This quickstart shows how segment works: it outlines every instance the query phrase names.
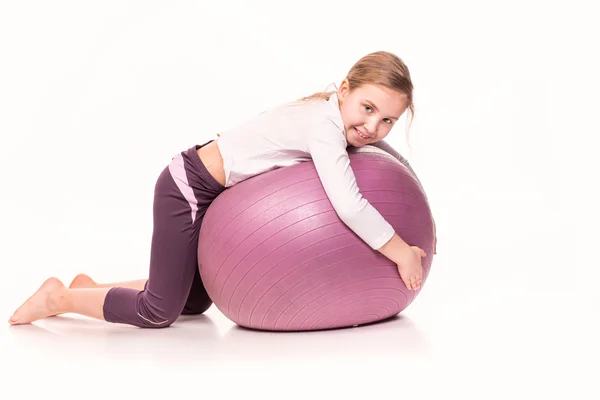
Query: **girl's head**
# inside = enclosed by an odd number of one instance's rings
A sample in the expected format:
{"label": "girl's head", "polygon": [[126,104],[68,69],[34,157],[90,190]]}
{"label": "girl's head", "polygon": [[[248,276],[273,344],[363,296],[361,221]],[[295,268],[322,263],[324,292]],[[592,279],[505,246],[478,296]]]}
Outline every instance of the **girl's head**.
{"label": "girl's head", "polygon": [[412,99],[413,87],[408,69],[401,59],[391,53],[382,51],[369,54],[357,61],[350,70],[337,91],[340,109],[348,143],[356,147],[376,142],[386,137],[396,122],[407,109],[414,111]]}
{"label": "girl's head", "polygon": [[[392,53],[383,51],[379,51],[364,56],[353,65],[337,91],[339,105],[348,143],[356,147],[376,142],[386,137],[396,122],[407,109],[410,111],[411,119],[414,118],[413,91],[413,86],[408,68],[401,59]],[[328,99],[333,92],[321,92],[303,99]],[[367,138],[360,137],[361,134]]]}

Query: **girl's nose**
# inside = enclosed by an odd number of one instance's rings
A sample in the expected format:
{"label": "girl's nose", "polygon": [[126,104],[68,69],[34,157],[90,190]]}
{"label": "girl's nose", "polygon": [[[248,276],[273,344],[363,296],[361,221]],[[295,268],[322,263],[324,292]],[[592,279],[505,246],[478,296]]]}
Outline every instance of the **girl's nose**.
{"label": "girl's nose", "polygon": [[367,123],[364,125],[365,133],[368,135],[372,137],[374,137],[377,131],[376,132],[377,127],[375,123]]}

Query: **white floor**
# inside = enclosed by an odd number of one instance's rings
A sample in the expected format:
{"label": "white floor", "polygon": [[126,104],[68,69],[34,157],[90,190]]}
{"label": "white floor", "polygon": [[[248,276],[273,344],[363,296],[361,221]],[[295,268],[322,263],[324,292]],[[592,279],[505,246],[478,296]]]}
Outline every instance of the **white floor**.
{"label": "white floor", "polygon": [[[429,280],[417,300],[404,312],[392,320],[378,324],[350,329],[304,333],[279,333],[251,331],[237,326],[227,319],[213,306],[204,316],[182,317],[169,329],[143,330],[70,315],[59,316],[23,326],[8,326],[0,330],[1,363],[9,385],[52,398],[106,397],[120,391],[129,395],[192,394],[195,390],[198,397],[214,394],[246,395],[255,391],[265,398],[345,397],[362,398],[376,394],[387,397],[405,395],[434,399],[453,394],[462,398],[538,398],[552,395],[562,398],[597,399],[600,393],[597,385],[600,331],[598,321],[599,294],[583,290],[594,286],[564,282],[561,276],[548,276],[547,271],[559,271],[561,266],[549,264],[550,257],[520,254],[521,261],[506,263],[504,257],[488,257],[476,251],[468,257],[442,244]],[[16,300],[25,297],[42,274],[12,284],[12,296],[2,300],[1,315],[8,317]]]}

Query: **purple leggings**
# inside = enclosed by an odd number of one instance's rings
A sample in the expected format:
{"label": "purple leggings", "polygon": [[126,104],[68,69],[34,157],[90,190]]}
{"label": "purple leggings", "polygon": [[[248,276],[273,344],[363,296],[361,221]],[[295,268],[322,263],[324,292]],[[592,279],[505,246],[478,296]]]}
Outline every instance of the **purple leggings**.
{"label": "purple leggings", "polygon": [[107,294],[103,307],[104,319],[109,322],[128,324],[145,328],[160,328],[169,326],[182,314],[199,314],[205,312],[212,304],[200,278],[197,261],[198,238],[203,218],[211,202],[226,188],[211,176],[197,154],[197,149],[209,144],[212,140],[202,145],[197,145],[174,156],[170,164],[162,171],[155,185],[153,211],[154,220],[150,263],[149,278],[143,291],[117,287],[111,288]]}

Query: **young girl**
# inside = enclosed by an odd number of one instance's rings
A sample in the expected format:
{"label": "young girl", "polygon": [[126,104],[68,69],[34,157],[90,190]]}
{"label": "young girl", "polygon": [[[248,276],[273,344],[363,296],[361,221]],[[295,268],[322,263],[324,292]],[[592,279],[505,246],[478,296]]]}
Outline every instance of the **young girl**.
{"label": "young girl", "polygon": [[154,222],[149,274],[148,279],[99,285],[85,274],[77,275],[68,288],[57,278],[49,278],[9,319],[9,324],[23,324],[62,313],[76,313],[106,321],[148,328],[168,327],[182,314],[199,314],[205,312],[212,303],[205,290],[199,274],[197,262],[197,243],[204,214],[211,203],[222,191],[248,178],[272,169],[312,160],[333,207],[342,221],[369,245],[397,264],[400,277],[409,290],[419,290],[422,279],[421,257],[426,256],[424,251],[403,241],[378,211],[361,196],[349,160],[347,146],[375,145],[393,154],[414,173],[406,161],[382,140],[407,109],[413,113],[412,93],[413,87],[408,69],[400,58],[391,53],[382,51],[370,54],[360,59],[350,70],[337,91],[320,93],[266,111],[240,126],[217,135],[217,139],[193,147],[174,156],[156,182],[153,209]]}

